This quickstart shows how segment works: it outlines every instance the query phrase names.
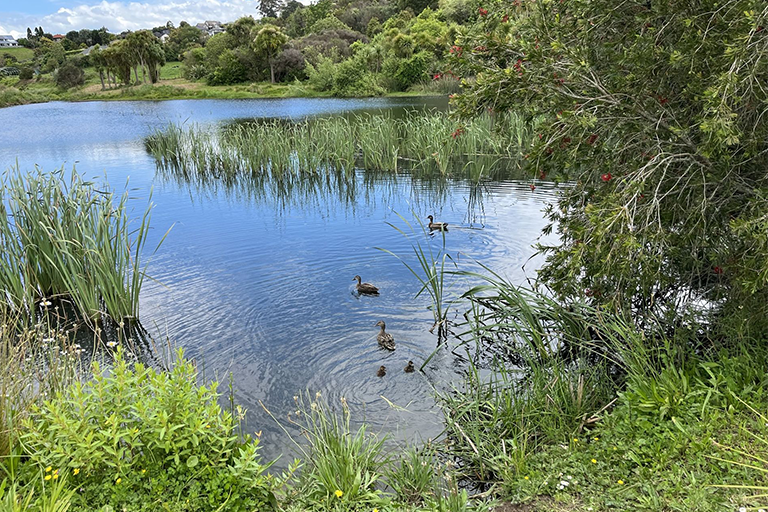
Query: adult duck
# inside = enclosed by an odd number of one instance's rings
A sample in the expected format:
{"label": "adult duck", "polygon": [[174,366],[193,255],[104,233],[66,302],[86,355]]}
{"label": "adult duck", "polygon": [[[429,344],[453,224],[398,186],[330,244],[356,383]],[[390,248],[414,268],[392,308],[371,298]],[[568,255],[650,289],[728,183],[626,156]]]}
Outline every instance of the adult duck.
{"label": "adult duck", "polygon": [[395,350],[395,344],[394,337],[390,334],[385,332],[385,322],[379,320],[375,325],[381,327],[381,331],[378,333],[377,338],[378,344],[382,347],[389,350]]}
{"label": "adult duck", "polygon": [[364,294],[375,295],[379,295],[379,289],[375,286],[369,283],[365,283],[361,282],[361,278],[358,274],[352,279],[357,281],[356,289],[358,293]]}
{"label": "adult duck", "polygon": [[440,222],[434,222],[434,219],[432,215],[430,215],[426,218],[428,218],[430,222],[429,222],[428,226],[430,230],[434,230],[447,231],[448,229],[448,223]]}

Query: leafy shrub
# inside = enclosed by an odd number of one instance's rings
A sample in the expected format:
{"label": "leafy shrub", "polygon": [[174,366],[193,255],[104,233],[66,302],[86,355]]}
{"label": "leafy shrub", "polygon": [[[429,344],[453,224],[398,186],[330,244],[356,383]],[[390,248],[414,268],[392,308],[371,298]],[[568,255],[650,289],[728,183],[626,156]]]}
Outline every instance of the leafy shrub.
{"label": "leafy shrub", "polygon": [[316,91],[328,91],[332,89],[334,85],[334,78],[336,67],[331,58],[325,57],[320,57],[316,65],[313,65],[307,62],[306,70],[308,77],[308,82]]}
{"label": "leafy shrub", "polygon": [[19,79],[22,80],[30,80],[34,77],[34,72],[32,68],[27,66],[20,68]]}
{"label": "leafy shrub", "polygon": [[333,15],[329,15],[329,16],[318,21],[311,25],[308,32],[314,34],[319,34],[327,30],[342,30],[351,31],[350,27],[348,26]]}
{"label": "leafy shrub", "polygon": [[411,57],[402,59],[392,58],[385,60],[383,67],[384,74],[388,77],[391,82],[389,88],[398,91],[403,91],[412,85],[419,82],[426,77],[432,57],[430,53],[426,52],[419,52]]}
{"label": "leafy shrub", "polygon": [[383,88],[378,85],[375,75],[369,72],[363,61],[357,58],[352,58],[336,65],[332,90],[334,95],[347,97],[370,96],[381,95],[385,92]]}
{"label": "leafy shrub", "polygon": [[263,510],[275,500],[257,454],[258,441],[247,439],[241,442],[235,432],[236,422],[231,414],[222,411],[217,402],[216,384],[197,387],[195,368],[179,354],[179,362],[169,373],[159,372],[137,363],[131,369],[119,350],[115,364],[108,375],[94,362],[94,378],[85,384],[78,383],[36,408],[27,422],[20,441],[29,457],[25,465],[29,473],[39,476],[40,468],[51,468],[69,477],[80,490],[74,501],[83,508],[93,509],[107,505],[134,510],[222,510]]}
{"label": "leafy shrub", "polygon": [[67,89],[83,85],[85,82],[85,74],[83,70],[72,62],[67,62],[58,68],[55,74],[55,82],[58,87],[65,89]]}
{"label": "leafy shrub", "polygon": [[226,49],[220,56],[218,60],[218,65],[207,78],[210,85],[229,85],[246,81],[248,76],[248,69],[244,66],[239,58],[232,50]]}

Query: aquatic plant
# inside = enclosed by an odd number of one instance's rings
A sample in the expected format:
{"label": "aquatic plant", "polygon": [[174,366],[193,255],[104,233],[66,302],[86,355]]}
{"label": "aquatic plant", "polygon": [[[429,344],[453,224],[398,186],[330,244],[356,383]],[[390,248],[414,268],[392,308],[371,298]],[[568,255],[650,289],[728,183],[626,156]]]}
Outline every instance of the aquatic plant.
{"label": "aquatic plant", "polygon": [[120,197],[105,184],[87,181],[73,169],[69,174],[62,169],[52,172],[45,172],[38,168],[30,172],[24,172],[12,167],[0,177],[0,241],[4,249],[0,262],[0,285],[5,292],[0,304],[0,311],[24,325],[31,325],[48,314],[65,315],[71,313],[79,320],[94,328],[105,316],[117,322],[124,322],[138,317],[139,294],[145,275],[145,268],[142,264],[142,252],[147,240],[151,207],[149,202],[135,227],[129,216],[129,198],[127,189]]}
{"label": "aquatic plant", "polygon": [[221,129],[172,124],[151,134],[145,141],[146,150],[155,157],[159,167],[190,177],[203,174],[213,175],[220,179],[230,179],[235,175],[249,173],[266,173],[283,177],[299,174],[348,174],[358,166],[368,170],[395,172],[405,168],[418,175],[458,175],[470,172],[477,178],[483,173],[488,174],[518,166],[520,141],[527,140],[528,127],[515,113],[502,116],[480,116],[458,127],[448,113],[410,114],[400,119],[387,115],[365,115],[311,119],[294,123],[278,120],[232,124]]}

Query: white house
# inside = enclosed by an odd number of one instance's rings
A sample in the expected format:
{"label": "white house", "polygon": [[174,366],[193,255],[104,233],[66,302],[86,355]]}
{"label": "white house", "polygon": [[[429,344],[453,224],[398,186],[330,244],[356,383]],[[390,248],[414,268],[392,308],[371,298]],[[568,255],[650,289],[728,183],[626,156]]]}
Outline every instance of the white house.
{"label": "white house", "polygon": [[18,47],[18,44],[14,37],[10,35],[0,35],[0,47]]}
{"label": "white house", "polygon": [[209,36],[212,36],[226,31],[219,21],[206,21],[203,23],[199,23],[194,26]]}

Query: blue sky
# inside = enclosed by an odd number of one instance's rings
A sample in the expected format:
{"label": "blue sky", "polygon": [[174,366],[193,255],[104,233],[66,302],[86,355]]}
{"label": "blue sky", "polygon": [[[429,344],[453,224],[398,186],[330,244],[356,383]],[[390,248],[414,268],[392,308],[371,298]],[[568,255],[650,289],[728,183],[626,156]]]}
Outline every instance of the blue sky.
{"label": "blue sky", "polygon": [[170,20],[177,25],[182,19],[192,24],[207,20],[232,21],[244,15],[257,15],[258,4],[257,0],[0,0],[0,34],[11,34],[17,37],[26,35],[26,27],[42,26],[47,33],[63,33],[84,28],[98,28],[105,26],[112,32],[118,33],[127,30],[135,30],[163,25]]}

